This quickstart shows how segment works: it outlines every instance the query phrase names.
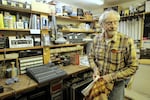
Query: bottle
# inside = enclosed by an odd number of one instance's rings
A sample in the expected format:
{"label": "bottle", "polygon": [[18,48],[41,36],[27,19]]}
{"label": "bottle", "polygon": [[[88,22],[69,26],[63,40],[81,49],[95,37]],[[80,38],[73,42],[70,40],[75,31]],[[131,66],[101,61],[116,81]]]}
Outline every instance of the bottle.
{"label": "bottle", "polygon": [[15,68],[15,64],[14,66],[15,62],[11,62],[12,67],[11,74],[12,79],[13,78],[17,76],[17,68]]}

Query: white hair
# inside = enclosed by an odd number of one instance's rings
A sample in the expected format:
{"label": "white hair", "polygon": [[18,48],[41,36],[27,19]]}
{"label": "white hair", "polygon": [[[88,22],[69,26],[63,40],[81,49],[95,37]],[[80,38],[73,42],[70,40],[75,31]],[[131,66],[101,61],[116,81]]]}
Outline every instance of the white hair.
{"label": "white hair", "polygon": [[99,22],[101,25],[104,21],[105,23],[105,21],[107,18],[109,14],[113,14],[117,16],[116,17],[119,21],[120,19],[120,15],[117,11],[110,9],[112,10],[107,10],[102,13],[99,18]]}

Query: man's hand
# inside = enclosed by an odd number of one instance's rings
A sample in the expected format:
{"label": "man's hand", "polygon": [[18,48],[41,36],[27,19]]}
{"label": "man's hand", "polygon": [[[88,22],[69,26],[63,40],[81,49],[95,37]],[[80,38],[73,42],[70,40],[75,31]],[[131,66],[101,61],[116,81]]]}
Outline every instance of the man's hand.
{"label": "man's hand", "polygon": [[93,80],[98,76],[99,78],[100,74],[100,73],[97,67],[95,67],[94,70],[93,76]]}

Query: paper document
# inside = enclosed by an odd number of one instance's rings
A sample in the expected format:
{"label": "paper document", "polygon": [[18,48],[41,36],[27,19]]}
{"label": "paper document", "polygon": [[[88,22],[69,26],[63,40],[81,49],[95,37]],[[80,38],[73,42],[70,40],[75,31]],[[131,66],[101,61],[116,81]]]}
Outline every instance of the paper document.
{"label": "paper document", "polygon": [[87,96],[92,88],[96,80],[97,81],[100,77],[101,76],[97,76],[88,86],[81,91],[81,93],[85,96]]}

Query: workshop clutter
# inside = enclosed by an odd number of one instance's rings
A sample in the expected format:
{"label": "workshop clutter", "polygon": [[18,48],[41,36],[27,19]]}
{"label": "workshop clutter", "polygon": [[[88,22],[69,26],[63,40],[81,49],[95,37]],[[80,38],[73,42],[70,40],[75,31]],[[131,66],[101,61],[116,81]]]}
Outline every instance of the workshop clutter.
{"label": "workshop clutter", "polygon": [[67,4],[61,2],[57,2],[55,6],[56,8],[56,15],[61,16],[67,16],[72,17],[78,19],[85,19],[92,20],[93,19],[92,14],[90,11],[85,11],[84,9],[75,7],[73,6],[71,6]]}

